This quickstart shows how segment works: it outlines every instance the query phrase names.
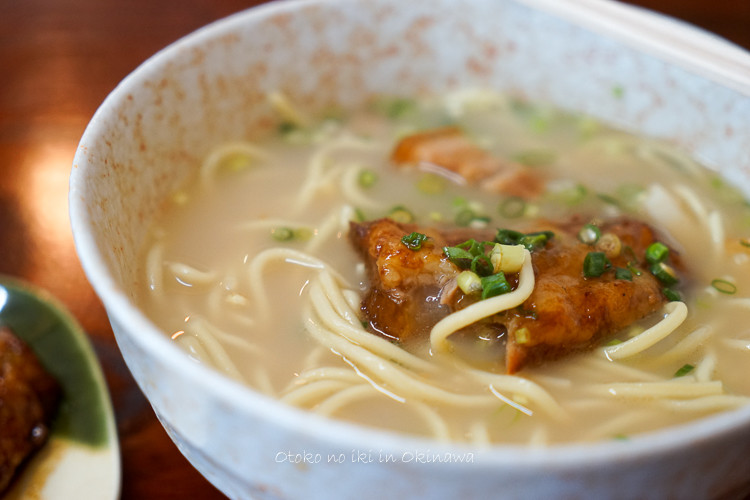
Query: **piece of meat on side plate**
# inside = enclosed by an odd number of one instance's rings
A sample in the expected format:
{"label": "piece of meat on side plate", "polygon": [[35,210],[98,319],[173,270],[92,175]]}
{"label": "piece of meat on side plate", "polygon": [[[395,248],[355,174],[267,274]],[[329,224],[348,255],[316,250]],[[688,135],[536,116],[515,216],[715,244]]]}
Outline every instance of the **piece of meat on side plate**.
{"label": "piece of meat on side plate", "polygon": [[56,379],[49,374],[40,363],[31,348],[14,334],[9,328],[0,326],[0,495],[8,487],[16,473],[36,450],[42,447],[49,435],[51,423],[56,414],[61,395],[61,389]]}
{"label": "piece of meat on side plate", "polygon": [[[622,217],[597,223],[602,236],[595,245],[581,242],[579,234],[586,224],[582,218],[574,217],[562,222],[538,221],[524,233],[515,231],[510,234],[531,234],[545,232],[549,237],[531,253],[535,282],[534,290],[521,306],[497,314],[477,325],[467,327],[452,335],[471,336],[473,327],[478,335],[488,325],[501,332],[505,340],[502,356],[506,373],[510,373],[598,345],[602,339],[659,310],[668,300],[664,293],[665,285],[652,274],[644,256],[647,248],[660,239],[648,224],[630,218]],[[444,249],[472,239],[491,242],[502,233],[482,229],[422,227],[380,219],[351,225],[350,240],[365,261],[369,279],[369,289],[361,302],[361,313],[371,332],[404,344],[427,339],[434,325],[444,317],[479,300],[475,295],[465,293],[455,284],[462,269],[449,258]],[[585,276],[584,263],[591,252],[605,257],[606,266],[600,276]],[[418,249],[411,248],[401,240],[412,233],[423,234],[426,238]],[[668,269],[674,274],[684,269],[677,253],[671,250]],[[506,279],[513,290],[518,284],[518,273],[509,273]]]}

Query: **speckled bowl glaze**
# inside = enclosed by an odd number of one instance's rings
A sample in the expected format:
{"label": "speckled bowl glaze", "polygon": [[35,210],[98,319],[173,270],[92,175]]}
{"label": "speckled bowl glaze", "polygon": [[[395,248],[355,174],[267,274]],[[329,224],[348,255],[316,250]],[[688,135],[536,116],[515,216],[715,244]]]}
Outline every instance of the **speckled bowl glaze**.
{"label": "speckled bowl glaze", "polygon": [[703,498],[739,495],[750,481],[750,407],[623,442],[558,446],[546,449],[500,446],[482,449],[396,435],[321,418],[273,401],[189,360],[133,303],[136,265],[149,221],[161,202],[217,143],[248,137],[270,125],[272,113],[264,97],[269,90],[281,89],[304,106],[353,105],[376,93],[415,95],[463,87],[489,87],[591,114],[616,125],[677,143],[750,193],[750,59],[744,52],[710,35],[662,17],[601,0],[310,0],[274,3],[229,17],[178,41],[144,63],[112,92],[93,118],[80,143],[71,177],[70,206],[75,240],[84,269],[107,310],[124,359],[171,437],[193,465],[229,497],[266,499],[395,498]]}

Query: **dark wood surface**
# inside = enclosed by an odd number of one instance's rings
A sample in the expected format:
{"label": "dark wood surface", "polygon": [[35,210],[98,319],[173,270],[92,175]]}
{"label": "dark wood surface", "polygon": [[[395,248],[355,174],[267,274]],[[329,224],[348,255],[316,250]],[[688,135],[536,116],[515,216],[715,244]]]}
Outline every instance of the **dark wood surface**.
{"label": "dark wood surface", "polygon": [[[77,143],[94,111],[114,86],[143,60],[172,41],[212,21],[261,2],[227,0],[0,0],[0,273],[22,278],[48,290],[69,308],[89,334],[102,363],[115,407],[122,455],[122,499],[165,498],[223,498],[219,493],[189,465],[166,435],[123,364],[103,308],[84,277],[74,249],[67,216],[68,177]],[[634,0],[629,2],[675,16],[714,32],[750,50],[750,0]]]}

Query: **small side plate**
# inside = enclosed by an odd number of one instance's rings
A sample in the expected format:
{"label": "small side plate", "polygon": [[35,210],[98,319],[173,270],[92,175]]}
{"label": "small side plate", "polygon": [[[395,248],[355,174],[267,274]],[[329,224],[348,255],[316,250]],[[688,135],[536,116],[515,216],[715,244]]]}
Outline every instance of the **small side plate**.
{"label": "small side plate", "polygon": [[52,500],[78,498],[114,499],[119,498],[121,481],[120,451],[111,400],[98,360],[86,335],[71,314],[49,294],[17,280],[0,276],[0,325],[7,325],[32,348],[46,369],[57,378],[63,388],[63,399],[48,442],[31,458],[6,494],[6,499],[29,499]]}

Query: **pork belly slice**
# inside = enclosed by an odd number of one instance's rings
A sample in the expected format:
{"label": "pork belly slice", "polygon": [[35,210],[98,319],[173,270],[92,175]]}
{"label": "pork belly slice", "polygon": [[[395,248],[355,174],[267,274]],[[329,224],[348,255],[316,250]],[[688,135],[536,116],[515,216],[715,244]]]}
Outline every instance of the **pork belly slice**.
{"label": "pork belly slice", "polygon": [[526,199],[535,197],[543,192],[545,182],[539,171],[512,161],[496,157],[476,145],[458,127],[445,127],[421,132],[405,137],[397,144],[392,153],[391,159],[396,165],[404,167],[422,167],[442,169],[457,175],[469,184],[476,185],[489,192],[520,197]]}
{"label": "pork belly slice", "polygon": [[46,372],[31,349],[6,327],[0,327],[0,494],[8,487],[15,474],[29,457],[46,442],[52,421],[56,413],[61,394],[61,389],[57,381]]}
{"label": "pork belly slice", "polygon": [[[531,253],[536,284],[533,293],[520,307],[498,314],[460,332],[463,337],[490,326],[505,333],[504,367],[510,373],[598,345],[603,338],[658,310],[667,300],[663,293],[664,286],[649,272],[643,258],[646,248],[658,238],[647,224],[631,219],[621,218],[600,224],[602,233],[617,235],[624,251],[610,257],[612,267],[637,269],[640,274],[633,274],[632,280],[616,279],[613,270],[594,278],[583,277],[583,263],[587,254],[596,249],[579,241],[577,235],[584,222],[575,218],[562,223],[540,222],[525,231],[551,231],[555,234],[544,247]],[[364,259],[369,273],[370,287],[362,300],[361,311],[372,332],[409,344],[416,339],[428,339],[432,327],[443,317],[478,300],[473,296],[466,296],[454,284],[460,269],[443,254],[443,246],[454,246],[470,238],[490,242],[496,235],[485,230],[423,228],[410,224],[399,224],[387,218],[370,222],[351,224],[351,241]],[[415,230],[430,238],[419,250],[411,250],[400,239]],[[512,288],[517,284],[518,275],[508,275]],[[682,267],[673,253],[674,266]]]}

